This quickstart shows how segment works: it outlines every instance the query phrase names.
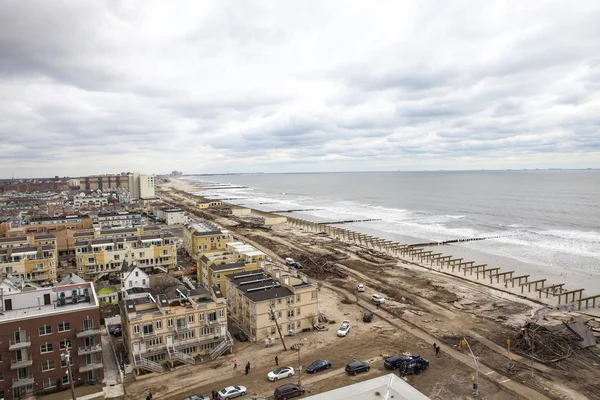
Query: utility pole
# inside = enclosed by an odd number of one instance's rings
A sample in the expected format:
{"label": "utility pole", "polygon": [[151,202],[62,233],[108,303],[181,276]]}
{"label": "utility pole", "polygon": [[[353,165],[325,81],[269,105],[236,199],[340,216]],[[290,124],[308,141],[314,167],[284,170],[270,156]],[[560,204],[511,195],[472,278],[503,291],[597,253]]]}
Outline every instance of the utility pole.
{"label": "utility pole", "polygon": [[287,350],[278,322],[273,309],[271,305],[270,310],[271,318],[274,320],[283,346],[284,351],[288,351]]}
{"label": "utility pole", "polygon": [[71,361],[70,347],[65,347],[64,351],[61,355],[61,361],[66,361],[67,365],[69,379],[70,385],[72,400],[76,400],[76,397],[74,389],[74,378],[72,374]]}
{"label": "utility pole", "polygon": [[462,338],[468,347],[475,364],[475,377],[473,386],[474,392],[474,396],[477,397],[479,396],[478,383],[478,360],[476,356],[474,355],[466,338]]}
{"label": "utility pole", "polygon": [[301,348],[302,348],[304,344],[300,342],[299,342],[296,345],[295,344],[298,355],[298,385],[301,386],[301,379],[302,371],[300,354]]}

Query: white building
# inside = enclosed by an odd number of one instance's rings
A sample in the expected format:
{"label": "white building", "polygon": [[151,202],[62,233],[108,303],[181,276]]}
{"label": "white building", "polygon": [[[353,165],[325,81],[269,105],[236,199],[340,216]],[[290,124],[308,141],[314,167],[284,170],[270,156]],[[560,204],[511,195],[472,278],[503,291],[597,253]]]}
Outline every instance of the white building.
{"label": "white building", "polygon": [[130,197],[132,200],[139,199],[156,199],[155,189],[156,191],[156,179],[154,175],[146,175],[135,172],[129,175],[129,183]]}
{"label": "white building", "polygon": [[97,216],[95,221],[95,225],[101,229],[126,228],[130,228],[142,226],[144,224],[141,213],[137,212],[131,212],[121,211],[123,212],[104,213],[100,212]]}
{"label": "white building", "polygon": [[308,397],[307,399],[318,400],[383,400],[387,399],[402,400],[429,400],[429,397],[427,397],[401,378],[393,374],[388,374],[350,385]]}
{"label": "white building", "polygon": [[101,197],[103,198],[97,198],[89,197],[83,198],[79,197],[75,197],[73,201],[75,209],[94,207],[95,208],[100,208],[109,204],[107,198]]}
{"label": "white building", "polygon": [[172,208],[164,207],[160,208],[156,207],[154,213],[158,219],[164,222],[169,225],[179,224],[183,224],[187,223],[188,219],[186,212],[182,209],[178,208]]}
{"label": "white building", "polygon": [[[139,297],[147,297],[146,291],[150,288],[150,278],[148,274],[134,264],[129,264],[125,261],[122,265],[120,277],[121,279],[121,291],[125,299],[129,299]],[[141,294],[138,296],[135,294]],[[131,290],[136,289],[138,290]]]}

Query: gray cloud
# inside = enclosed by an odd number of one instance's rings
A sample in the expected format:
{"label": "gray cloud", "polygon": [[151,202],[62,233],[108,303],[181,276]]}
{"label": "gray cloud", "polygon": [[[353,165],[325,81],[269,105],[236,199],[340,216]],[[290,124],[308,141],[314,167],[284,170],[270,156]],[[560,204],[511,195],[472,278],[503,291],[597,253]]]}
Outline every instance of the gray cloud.
{"label": "gray cloud", "polygon": [[593,1],[578,2],[577,11],[542,1],[507,7],[501,2],[387,2],[375,7],[363,2],[342,3],[182,2],[176,6],[158,1],[130,2],[109,1],[89,3],[67,0],[56,2],[7,0],[0,7],[0,176],[72,175],[136,170],[159,173],[176,169],[188,172],[369,170],[378,169],[440,169],[599,166],[600,154],[600,24],[600,5]]}

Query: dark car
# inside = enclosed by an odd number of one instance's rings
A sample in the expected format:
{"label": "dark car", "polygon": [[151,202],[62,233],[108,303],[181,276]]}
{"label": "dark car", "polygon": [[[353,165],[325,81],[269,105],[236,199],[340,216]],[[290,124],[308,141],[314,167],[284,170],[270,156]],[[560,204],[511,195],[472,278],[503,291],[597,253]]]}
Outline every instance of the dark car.
{"label": "dark car", "polygon": [[318,360],[313,362],[313,363],[306,367],[306,372],[310,373],[314,373],[322,370],[329,369],[332,365],[330,361],[328,360]]}
{"label": "dark car", "polygon": [[403,363],[399,365],[399,369],[400,373],[404,375],[415,374],[419,374],[423,371],[429,368],[429,361],[416,354],[409,357],[404,357]]}
{"label": "dark car", "polygon": [[288,384],[277,387],[274,392],[274,396],[275,400],[281,400],[279,399],[285,400],[290,398],[304,395],[305,391],[304,387],[296,384]]}
{"label": "dark car", "polygon": [[234,334],[234,337],[241,342],[244,342],[249,340],[249,339],[245,333],[243,331],[239,330],[238,332]]}
{"label": "dark car", "polygon": [[407,357],[401,356],[392,356],[384,360],[384,364],[385,368],[393,370],[399,368],[399,366],[405,361],[403,360]]}
{"label": "dark car", "polygon": [[368,311],[363,314],[363,322],[372,322],[373,318],[373,313],[369,311]]}
{"label": "dark car", "polygon": [[369,363],[360,361],[354,361],[349,363],[345,366],[345,370],[349,375],[353,375],[354,376],[361,372],[367,372],[371,369]]}

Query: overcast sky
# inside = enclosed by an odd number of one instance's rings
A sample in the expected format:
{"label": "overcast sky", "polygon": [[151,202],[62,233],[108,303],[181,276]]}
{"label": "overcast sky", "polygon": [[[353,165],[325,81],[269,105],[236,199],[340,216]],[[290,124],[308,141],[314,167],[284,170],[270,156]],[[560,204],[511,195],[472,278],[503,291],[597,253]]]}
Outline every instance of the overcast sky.
{"label": "overcast sky", "polygon": [[600,167],[600,1],[467,1],[377,1],[271,1],[39,1],[1,1],[0,6],[0,177],[75,175],[129,171],[162,173],[180,169],[186,173],[328,171],[575,167]]}

